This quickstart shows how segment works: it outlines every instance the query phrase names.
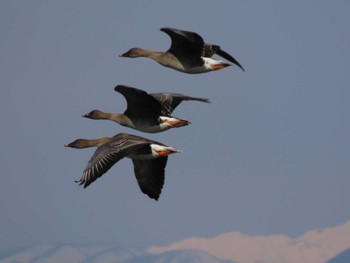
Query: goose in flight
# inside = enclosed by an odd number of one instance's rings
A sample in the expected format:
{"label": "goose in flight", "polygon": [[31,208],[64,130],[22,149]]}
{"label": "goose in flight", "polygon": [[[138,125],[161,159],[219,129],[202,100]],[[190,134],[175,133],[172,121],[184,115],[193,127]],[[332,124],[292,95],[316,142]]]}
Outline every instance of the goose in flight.
{"label": "goose in flight", "polygon": [[91,119],[104,119],[113,121],[130,128],[149,133],[157,133],[176,127],[181,127],[189,124],[189,121],[181,119],[171,116],[174,109],[184,100],[194,100],[209,103],[208,99],[193,97],[188,96],[176,93],[157,93],[149,94],[142,90],[122,85],[115,86],[115,91],[121,93],[125,98],[127,102],[127,109],[123,114],[109,113],[103,112],[99,110],[94,110],[82,116]]}
{"label": "goose in flight", "polygon": [[105,137],[93,140],[85,139],[78,139],[63,146],[81,149],[91,147],[98,147],[92,157],[88,162],[78,183],[85,188],[108,171],[111,167],[124,157],[128,157],[132,160],[134,168],[134,172],[139,186],[142,192],[147,195],[152,199],[158,200],[164,183],[165,168],[169,154],[181,152],[161,143],[138,136],[124,133],[120,133],[112,137]]}
{"label": "goose in flight", "polygon": [[159,29],[169,35],[172,41],[169,49],[165,52],[153,51],[140,48],[132,48],[128,51],[118,56],[127,57],[133,58],[142,57],[147,57],[152,59],[164,66],[186,73],[203,73],[221,69],[231,65],[232,64],[219,60],[211,58],[215,54],[220,56],[239,67],[244,71],[244,69],[238,61],[229,54],[221,49],[220,46],[212,44],[206,44],[201,36],[198,33],[167,27]]}

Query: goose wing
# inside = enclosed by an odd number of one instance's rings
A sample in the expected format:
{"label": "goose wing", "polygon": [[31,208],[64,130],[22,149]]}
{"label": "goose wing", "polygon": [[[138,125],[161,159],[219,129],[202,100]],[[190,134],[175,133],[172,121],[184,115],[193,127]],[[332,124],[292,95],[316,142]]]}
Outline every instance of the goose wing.
{"label": "goose wing", "polygon": [[196,33],[188,31],[182,30],[166,27],[159,29],[168,34],[172,41],[170,48],[168,51],[177,57],[196,57],[200,58],[203,48],[204,42],[202,37]]}
{"label": "goose wing", "polygon": [[185,59],[189,62],[194,63],[199,65],[204,64],[200,57],[211,57],[216,54],[224,58],[233,63],[245,71],[239,62],[229,54],[221,49],[220,46],[216,45],[206,44],[201,36],[197,33],[188,31],[165,27],[160,30],[166,33],[171,37],[172,43],[170,49],[167,51],[179,58]]}
{"label": "goose wing", "polygon": [[238,61],[229,54],[221,49],[220,46],[216,45],[204,44],[202,52],[202,56],[207,57],[211,57],[215,54],[219,55],[220,56],[233,63],[239,67],[244,71],[245,71],[244,69]]}
{"label": "goose wing", "polygon": [[161,157],[154,159],[143,160],[137,159],[133,159],[134,168],[134,172],[139,186],[142,192],[147,195],[151,198],[157,200],[159,197],[164,184],[164,179],[165,169],[167,161],[167,156],[163,156],[165,157]]}
{"label": "goose wing", "polygon": [[135,152],[144,146],[150,143],[135,136],[130,136],[126,134],[121,133],[113,137],[113,140],[97,148],[90,160],[89,160],[79,181],[76,181],[85,188],[108,171],[113,165],[123,158]]}
{"label": "goose wing", "polygon": [[205,102],[210,104],[209,100],[210,99],[187,96],[182,94],[174,93],[153,93],[149,94],[151,95],[155,98],[161,103],[162,109],[162,115],[170,116],[177,106],[183,101],[187,101],[191,100]]}
{"label": "goose wing", "polygon": [[161,114],[161,106],[158,100],[157,100],[146,92],[142,90],[135,88],[123,85],[119,85],[115,87],[115,91],[119,92],[124,96],[127,102],[127,108],[124,114],[132,118],[158,118]]}

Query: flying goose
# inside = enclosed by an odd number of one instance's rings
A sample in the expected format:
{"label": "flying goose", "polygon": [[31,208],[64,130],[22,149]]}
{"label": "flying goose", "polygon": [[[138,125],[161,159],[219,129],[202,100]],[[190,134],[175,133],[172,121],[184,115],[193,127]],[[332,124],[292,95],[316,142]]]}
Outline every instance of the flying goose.
{"label": "flying goose", "polygon": [[125,157],[131,158],[134,166],[134,172],[139,186],[142,192],[147,195],[152,199],[158,200],[159,197],[164,184],[165,167],[168,159],[167,155],[180,152],[180,151],[158,142],[134,135],[124,133],[120,133],[112,137],[105,137],[98,139],[91,140],[87,139],[78,139],[63,146],[81,149],[91,147],[98,147],[86,166],[80,180],[76,181],[85,188],[108,171],[110,168],[120,160]]}
{"label": "flying goose", "polygon": [[160,28],[160,30],[166,33],[170,36],[172,42],[170,47],[167,52],[152,51],[140,48],[132,48],[128,51],[118,56],[127,57],[133,58],[142,57],[149,57],[162,65],[186,73],[203,73],[221,69],[232,65],[223,61],[210,58],[215,54],[220,56],[231,62],[239,67],[244,71],[244,69],[238,61],[220,48],[220,46],[212,44],[206,44],[201,36],[198,33],[168,27]]}
{"label": "flying goose", "polygon": [[125,126],[141,131],[151,133],[158,133],[167,130],[171,128],[184,126],[189,124],[191,122],[171,116],[174,109],[184,100],[194,100],[209,103],[208,99],[192,97],[175,93],[157,93],[149,94],[143,90],[123,85],[119,85],[115,87],[115,91],[121,93],[125,98],[127,102],[127,110],[122,114],[108,113],[97,110],[94,110],[82,116],[91,119],[105,119],[113,121]]}

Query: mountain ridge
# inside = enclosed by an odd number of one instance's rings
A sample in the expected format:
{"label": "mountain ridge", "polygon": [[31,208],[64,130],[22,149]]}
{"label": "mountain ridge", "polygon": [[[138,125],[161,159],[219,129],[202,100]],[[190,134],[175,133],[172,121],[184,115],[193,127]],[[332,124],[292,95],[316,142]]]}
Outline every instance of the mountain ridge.
{"label": "mountain ridge", "polygon": [[163,247],[157,246],[150,247],[147,251],[154,254],[163,253],[167,251],[172,251],[188,249],[194,249],[206,252],[220,259],[231,260],[241,263],[252,263],[259,262],[278,263],[282,262],[289,263],[309,262],[310,263],[320,263],[325,262],[350,247],[350,221],[338,226],[317,230],[311,230],[296,238],[292,238],[281,235],[257,236],[251,236],[235,232],[225,233],[213,238],[189,238]]}
{"label": "mountain ridge", "polygon": [[236,263],[230,260],[222,260],[210,255],[205,252],[194,250],[171,251],[158,254],[151,254],[144,251],[138,251],[134,249],[123,246],[101,245],[56,244],[39,244],[20,249],[13,254],[8,253],[0,254],[0,263],[60,263],[64,262],[81,263],[150,263],[155,262],[159,263],[164,262],[169,263],[200,263],[204,262],[217,263]]}
{"label": "mountain ridge", "polygon": [[350,257],[350,220],[344,224],[319,230],[308,231],[296,238],[292,238],[282,235],[253,236],[235,232],[225,233],[212,238],[204,238],[192,237],[172,244],[168,246],[153,246],[146,250],[138,250],[120,245],[115,245],[62,243],[56,244],[44,243],[10,251],[0,254],[0,263],[59,263],[63,262],[90,263],[147,263],[158,262],[195,263],[199,262],[222,263],[281,263],[298,263],[302,262],[313,263],[324,263],[339,262]]}

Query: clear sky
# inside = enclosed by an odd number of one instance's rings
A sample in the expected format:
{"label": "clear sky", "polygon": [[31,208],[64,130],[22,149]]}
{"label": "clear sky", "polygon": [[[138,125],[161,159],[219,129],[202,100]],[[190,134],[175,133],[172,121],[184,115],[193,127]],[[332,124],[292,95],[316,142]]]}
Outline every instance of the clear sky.
{"label": "clear sky", "polygon": [[[191,236],[210,237],[233,231],[256,235],[284,234],[294,237],[308,230],[338,225],[350,219],[349,201],[350,197],[349,123],[350,67],[349,1],[206,1],[132,1],[18,1],[2,0],[0,4],[0,106],[2,119],[0,143],[1,147],[0,208],[0,250],[44,242],[98,243],[127,245],[140,248],[156,245],[165,245]],[[129,159],[122,160],[105,175],[85,190],[73,182],[79,178],[94,149],[77,150],[64,148],[64,144],[79,138],[95,138],[114,135],[121,131],[160,141],[184,152],[169,157],[164,189],[157,203],[139,191]],[[152,92],[168,91],[209,98],[212,104],[185,102],[176,109],[174,115],[191,121],[192,125],[158,134],[144,134],[109,122],[84,119],[80,116],[95,108],[109,112],[124,112],[126,105],[124,98],[113,90],[117,84],[125,84]],[[199,32],[208,43],[219,44],[245,67],[246,73],[234,66],[215,72],[198,75],[189,75],[165,68],[148,59],[118,58],[119,54],[134,46],[163,51],[169,47],[170,38],[159,30],[164,25]]]}

